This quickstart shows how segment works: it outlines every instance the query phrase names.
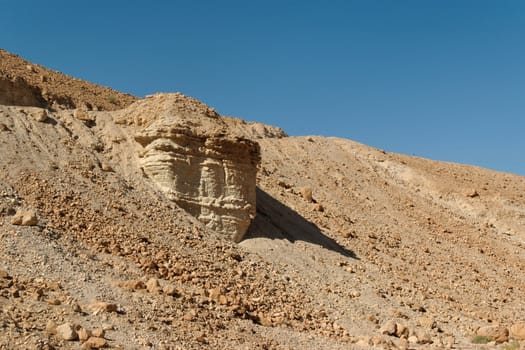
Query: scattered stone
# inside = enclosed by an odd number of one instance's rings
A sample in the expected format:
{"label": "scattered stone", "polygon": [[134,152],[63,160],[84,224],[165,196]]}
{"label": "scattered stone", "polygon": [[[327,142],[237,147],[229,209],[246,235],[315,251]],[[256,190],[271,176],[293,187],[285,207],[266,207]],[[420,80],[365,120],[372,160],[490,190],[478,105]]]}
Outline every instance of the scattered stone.
{"label": "scattered stone", "polygon": [[84,328],[80,328],[77,332],[78,336],[78,339],[83,342],[87,340],[91,337],[91,332],[88,330]]}
{"label": "scattered stone", "polygon": [[306,186],[302,188],[301,189],[301,194],[306,201],[309,202],[313,202],[313,199],[312,190],[311,186]]}
{"label": "scattered stone", "polygon": [[431,344],[432,342],[432,338],[430,334],[426,331],[421,329],[417,329],[415,332],[415,336],[416,336],[418,340],[417,343],[422,344]]}
{"label": "scattered stone", "polygon": [[46,324],[46,328],[45,329],[48,334],[56,334],[57,332],[57,327],[56,323],[52,320],[48,320]]}
{"label": "scattered stone", "polygon": [[115,328],[112,324],[106,323],[104,324],[102,324],[102,329],[105,331],[110,331],[115,330]]}
{"label": "scattered stone", "polygon": [[400,338],[395,344],[398,349],[403,350],[408,350],[409,348],[409,343],[407,339],[405,338]]}
{"label": "scattered stone", "polygon": [[205,333],[202,333],[198,335],[195,339],[197,342],[202,343],[206,343],[207,341],[206,342],[206,337]]}
{"label": "scattered stone", "polygon": [[449,335],[450,336],[446,336],[443,340],[443,344],[446,349],[450,349],[453,348],[455,342],[455,338],[453,336]]}
{"label": "scattered stone", "polygon": [[91,123],[95,121],[95,117],[94,116],[89,114],[86,110],[80,109],[75,109],[74,113],[74,117],[86,123]]}
{"label": "scattered stone", "polygon": [[91,337],[83,343],[82,346],[83,349],[96,349],[103,348],[107,346],[107,342],[105,339],[97,337]]}
{"label": "scattered stone", "polygon": [[127,281],[119,282],[118,285],[119,286],[123,288],[129,289],[133,290],[146,289],[146,285],[142,281],[138,280],[131,280]]}
{"label": "scattered stone", "polygon": [[409,329],[406,325],[398,323],[396,323],[396,327],[395,336],[397,336],[399,338],[408,338],[409,334]]}
{"label": "scattered stone", "polygon": [[418,318],[418,324],[422,327],[426,329],[432,329],[436,328],[437,325],[434,319],[431,319],[433,318],[423,316]]}
{"label": "scattered stone", "polygon": [[30,209],[19,209],[16,213],[11,220],[11,223],[14,225],[30,226],[34,226],[38,224],[38,219],[35,211]]}
{"label": "scattered stone", "polygon": [[487,326],[481,327],[477,330],[476,335],[490,338],[498,343],[502,343],[508,341],[509,334],[509,330],[505,327],[504,327],[496,325],[492,326]]}
{"label": "scattered stone", "polygon": [[71,306],[71,307],[74,312],[81,313],[82,311],[82,309],[78,303],[73,303]]}
{"label": "scattered stone", "polygon": [[159,293],[160,291],[160,285],[158,279],[154,278],[150,278],[147,282],[146,284],[146,288],[148,292],[153,293]]}
{"label": "scattered stone", "polygon": [[208,292],[209,299],[211,300],[218,301],[219,298],[221,294],[221,292],[220,288],[217,287],[217,288],[210,289]]}
{"label": "scattered stone", "polygon": [[163,287],[163,293],[169,296],[177,296],[178,294],[177,288],[174,285],[168,284]]}
{"label": "scattered stone", "polygon": [[324,209],[323,205],[322,205],[318,203],[317,203],[314,208],[316,212],[317,211],[320,212],[324,212],[325,209]]}
{"label": "scattered stone", "polygon": [[417,344],[418,342],[418,337],[414,335],[412,335],[407,338],[409,339],[407,339],[409,343],[413,344]]}
{"label": "scattered stone", "polygon": [[97,314],[101,312],[117,312],[117,305],[113,303],[110,303],[102,301],[96,301],[88,306],[88,309],[96,315]]}
{"label": "scattered stone", "polygon": [[516,323],[512,325],[509,330],[510,331],[509,333],[511,337],[517,340],[525,340],[525,323]]}
{"label": "scattered stone", "polygon": [[104,338],[105,334],[105,331],[101,328],[96,328],[91,332],[93,337]]}
{"label": "scattered stone", "polygon": [[47,302],[49,305],[53,305],[56,306],[61,305],[61,301],[57,298],[51,298],[47,300]]}
{"label": "scattered stone", "polygon": [[379,330],[381,334],[388,335],[392,336],[396,334],[397,327],[395,322],[393,320],[389,320],[384,324],[383,325]]}
{"label": "scattered stone", "polygon": [[10,130],[7,125],[3,124],[5,123],[0,123],[0,131],[10,131]]}
{"label": "scattered stone", "polygon": [[55,328],[57,329],[56,330],[56,335],[62,339],[69,341],[79,340],[78,339],[78,335],[76,331],[74,326],[70,323],[65,323]]}
{"label": "scattered stone", "polygon": [[113,168],[109,165],[106,163],[102,163],[101,166],[102,171],[107,172],[113,172]]}
{"label": "scattered stone", "polygon": [[48,117],[48,111],[44,109],[40,110],[39,110],[33,114],[33,116],[37,122],[43,122],[47,121]]}

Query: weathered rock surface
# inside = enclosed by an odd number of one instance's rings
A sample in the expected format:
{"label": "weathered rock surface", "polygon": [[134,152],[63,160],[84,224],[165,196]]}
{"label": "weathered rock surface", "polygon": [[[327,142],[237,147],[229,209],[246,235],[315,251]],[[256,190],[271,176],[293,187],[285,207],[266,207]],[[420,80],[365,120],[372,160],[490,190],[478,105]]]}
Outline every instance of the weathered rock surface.
{"label": "weathered rock surface", "polygon": [[259,147],[257,143],[229,132],[227,124],[211,109],[201,103],[187,104],[189,99],[179,94],[159,94],[138,102],[130,107],[128,113],[124,112],[127,119],[138,125],[148,125],[135,135],[135,140],[145,148],[141,157],[141,166],[147,176],[172,200],[212,229],[225,234],[237,242],[242,239],[255,214],[256,173],[260,157]]}
{"label": "weathered rock surface", "polygon": [[19,209],[13,217],[11,221],[12,225],[32,226],[36,225],[38,223],[38,219],[35,211],[30,209]]}
{"label": "weathered rock surface", "polygon": [[516,323],[511,326],[509,330],[510,334],[511,337],[515,339],[521,340],[525,340],[525,323],[521,322],[520,323]]}
{"label": "weathered rock surface", "polygon": [[495,325],[493,326],[485,326],[478,329],[476,333],[478,336],[482,336],[487,337],[497,342],[498,343],[502,343],[507,341],[508,340],[509,332],[507,328],[500,326]]}

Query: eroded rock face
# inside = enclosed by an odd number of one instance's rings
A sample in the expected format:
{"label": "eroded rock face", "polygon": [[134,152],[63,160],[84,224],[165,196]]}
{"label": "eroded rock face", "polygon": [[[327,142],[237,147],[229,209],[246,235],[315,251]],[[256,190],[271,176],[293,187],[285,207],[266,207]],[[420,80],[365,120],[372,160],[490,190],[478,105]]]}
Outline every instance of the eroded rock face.
{"label": "eroded rock face", "polygon": [[181,94],[156,95],[138,103],[144,107],[148,104],[155,105],[156,111],[161,110],[163,114],[153,119],[135,112],[142,111],[146,112],[148,108],[135,108],[132,119],[144,121],[147,126],[136,134],[135,138],[144,148],[141,158],[141,166],[148,177],[170,198],[191,214],[211,228],[227,235],[234,241],[241,241],[255,213],[256,174],[260,156],[259,147],[257,143],[234,134],[214,111],[201,104],[188,108],[181,106]]}

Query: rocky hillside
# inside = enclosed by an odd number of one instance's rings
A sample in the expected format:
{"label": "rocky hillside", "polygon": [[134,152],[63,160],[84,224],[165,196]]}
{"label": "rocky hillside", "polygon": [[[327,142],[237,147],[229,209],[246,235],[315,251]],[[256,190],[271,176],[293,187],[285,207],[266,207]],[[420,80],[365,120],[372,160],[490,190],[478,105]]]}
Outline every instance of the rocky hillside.
{"label": "rocky hillside", "polygon": [[[525,178],[472,167],[388,153],[347,140],[318,137],[289,137],[278,128],[218,115],[213,109],[181,94],[159,94],[140,100],[54,73],[65,81],[58,85],[48,84],[53,78],[30,80],[34,68],[41,73],[45,69],[0,51],[0,154],[0,348],[13,349],[91,348],[160,349],[232,348],[237,349],[303,349],[514,348],[525,345],[525,268],[524,264]],[[109,101],[118,96],[119,106]]]}
{"label": "rocky hillside", "polygon": [[27,106],[35,106],[55,109],[60,108],[80,108],[88,110],[115,110],[127,106],[136,100],[136,97],[118,92],[109,88],[100,86],[67,76],[61,73],[27,61],[0,48],[0,104]]}

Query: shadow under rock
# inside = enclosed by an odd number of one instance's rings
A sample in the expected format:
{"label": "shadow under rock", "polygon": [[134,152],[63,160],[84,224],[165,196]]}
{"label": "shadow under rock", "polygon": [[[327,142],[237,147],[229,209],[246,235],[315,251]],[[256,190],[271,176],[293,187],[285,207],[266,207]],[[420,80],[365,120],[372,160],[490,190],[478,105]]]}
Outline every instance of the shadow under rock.
{"label": "shadow under rock", "polygon": [[317,226],[303,217],[298,213],[276,199],[261,189],[257,187],[256,198],[256,203],[257,211],[255,219],[252,222],[243,240],[254,238],[286,239],[292,243],[299,240],[318,245],[347,257],[357,259],[355,253],[341,246],[334,240],[324,235]]}

